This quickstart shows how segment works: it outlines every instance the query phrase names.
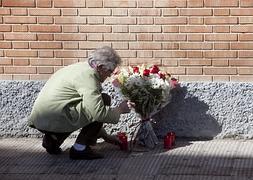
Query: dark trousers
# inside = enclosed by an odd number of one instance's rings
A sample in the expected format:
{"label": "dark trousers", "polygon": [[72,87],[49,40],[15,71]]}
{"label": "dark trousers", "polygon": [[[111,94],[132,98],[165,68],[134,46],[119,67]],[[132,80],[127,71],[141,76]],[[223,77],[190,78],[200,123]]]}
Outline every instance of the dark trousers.
{"label": "dark trousers", "polygon": [[[103,123],[101,122],[93,122],[82,128],[76,140],[76,143],[80,144],[89,145],[95,145],[97,140],[100,129],[103,127]],[[72,132],[62,133],[57,133],[44,131],[40,131],[42,132],[46,135],[48,135],[52,137],[57,143],[57,146],[60,147],[60,146],[64,141]],[[105,105],[108,106],[112,105],[111,104],[111,97],[108,95],[104,93],[102,93],[102,97]]]}

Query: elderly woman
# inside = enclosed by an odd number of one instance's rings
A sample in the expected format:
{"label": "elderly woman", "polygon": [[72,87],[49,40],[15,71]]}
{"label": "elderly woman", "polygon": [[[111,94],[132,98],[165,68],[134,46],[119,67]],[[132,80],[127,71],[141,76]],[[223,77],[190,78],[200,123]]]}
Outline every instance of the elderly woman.
{"label": "elderly woman", "polygon": [[91,145],[95,145],[97,138],[100,137],[104,138],[106,142],[115,143],[119,142],[116,137],[109,136],[103,128],[103,123],[117,123],[119,120],[120,114],[130,112],[130,103],[125,101],[118,105],[120,106],[114,108],[110,107],[110,96],[102,93],[101,83],[115,71],[116,67],[120,65],[121,60],[117,53],[110,47],[103,47],[97,49],[88,56],[88,61],[70,65],[59,70],[54,74],[51,77],[46,83],[39,94],[34,104],[29,120],[29,126],[35,128],[44,133],[43,141],[42,145],[49,154],[57,154],[61,153],[60,147],[63,142],[72,132],[82,128],[74,144],[71,148],[69,153],[70,159],[93,159],[102,158],[103,156],[97,153],[90,148]]}

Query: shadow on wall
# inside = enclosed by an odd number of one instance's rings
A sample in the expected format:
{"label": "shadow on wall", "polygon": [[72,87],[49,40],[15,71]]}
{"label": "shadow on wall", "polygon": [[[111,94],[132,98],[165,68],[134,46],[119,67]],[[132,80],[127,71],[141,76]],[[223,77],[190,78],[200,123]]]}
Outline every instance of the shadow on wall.
{"label": "shadow on wall", "polygon": [[157,121],[154,125],[154,129],[156,133],[159,138],[163,138],[168,131],[174,131],[178,137],[200,138],[211,139],[216,136],[220,133],[222,129],[215,118],[208,114],[209,106],[205,102],[201,101],[196,97],[192,96],[187,93],[187,87],[178,87],[172,91],[172,97],[171,102],[158,113],[153,118]]}

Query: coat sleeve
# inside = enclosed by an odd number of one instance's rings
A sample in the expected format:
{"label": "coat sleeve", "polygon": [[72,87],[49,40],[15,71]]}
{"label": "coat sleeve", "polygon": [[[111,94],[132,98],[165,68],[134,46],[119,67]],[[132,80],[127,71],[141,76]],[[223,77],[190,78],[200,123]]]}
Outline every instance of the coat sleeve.
{"label": "coat sleeve", "polygon": [[82,98],[82,106],[81,110],[89,120],[90,121],[94,121],[117,124],[118,122],[120,117],[120,113],[114,109],[108,106],[105,106],[102,98],[101,91],[100,92],[101,87],[100,83],[94,76],[90,75],[90,76],[86,82],[82,81],[75,82],[75,86],[77,90],[77,91]]}

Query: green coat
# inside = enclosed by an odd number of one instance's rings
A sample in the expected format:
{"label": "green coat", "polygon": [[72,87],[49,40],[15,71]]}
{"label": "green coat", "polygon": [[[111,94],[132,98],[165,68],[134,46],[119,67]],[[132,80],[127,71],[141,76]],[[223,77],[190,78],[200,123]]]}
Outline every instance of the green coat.
{"label": "green coat", "polygon": [[119,120],[120,115],[119,112],[112,108],[104,105],[101,94],[102,89],[98,73],[92,68],[91,68],[87,62],[79,62],[81,63],[72,64],[57,71],[46,83],[39,94],[35,102],[30,117],[29,115],[28,125],[35,128],[52,132],[72,132],[87,125],[92,122],[96,121],[116,124]]}

